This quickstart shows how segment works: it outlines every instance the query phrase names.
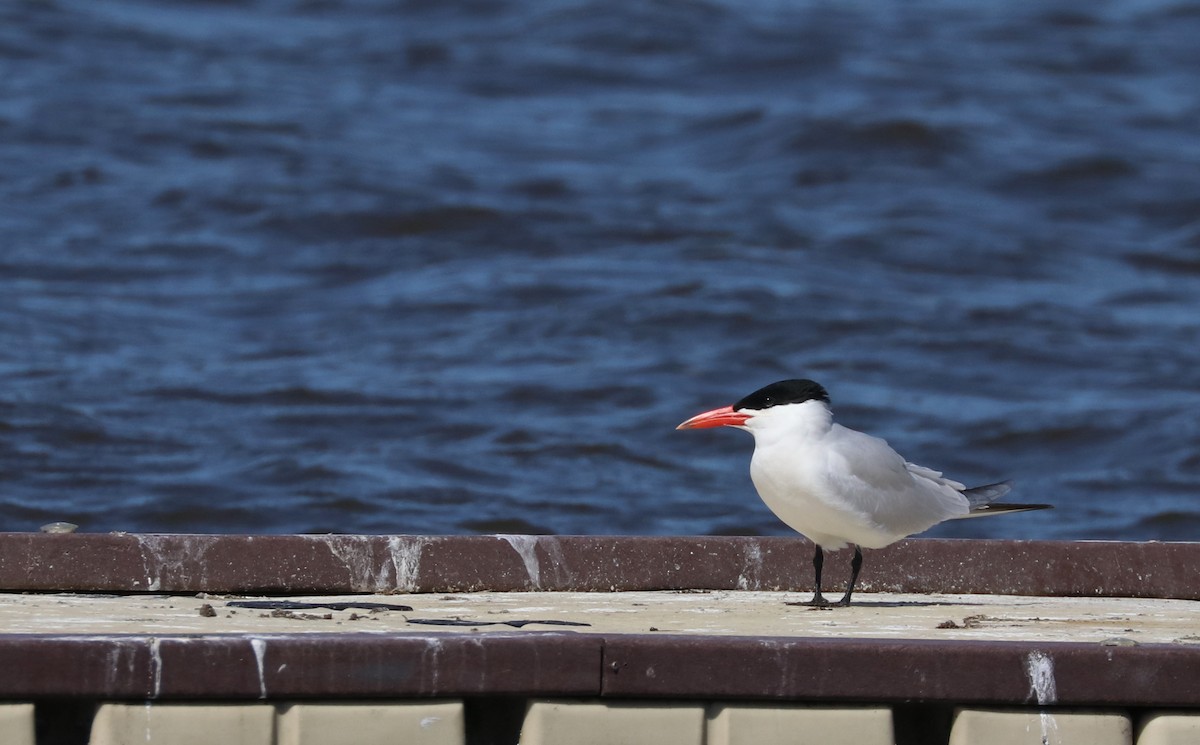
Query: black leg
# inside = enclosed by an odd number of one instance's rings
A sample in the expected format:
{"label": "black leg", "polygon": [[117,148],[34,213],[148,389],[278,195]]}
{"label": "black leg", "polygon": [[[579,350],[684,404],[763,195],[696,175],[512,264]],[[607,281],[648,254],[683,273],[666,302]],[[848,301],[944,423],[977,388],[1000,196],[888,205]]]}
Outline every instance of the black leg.
{"label": "black leg", "polygon": [[822,593],[822,573],[824,557],[824,553],[822,548],[819,544],[815,546],[815,550],[812,562],[814,570],[815,580],[815,593],[811,601],[802,604],[806,605],[822,607],[830,604],[824,597]]}
{"label": "black leg", "polygon": [[841,606],[849,606],[852,593],[858,576],[861,569],[863,559],[860,547],[855,544],[855,551],[851,563],[852,573],[844,596],[837,604]]}

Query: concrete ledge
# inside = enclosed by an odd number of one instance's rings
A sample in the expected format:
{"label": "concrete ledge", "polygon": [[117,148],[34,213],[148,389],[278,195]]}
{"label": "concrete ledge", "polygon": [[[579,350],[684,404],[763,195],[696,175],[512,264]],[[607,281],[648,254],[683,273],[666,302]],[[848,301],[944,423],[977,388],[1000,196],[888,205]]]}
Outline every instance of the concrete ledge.
{"label": "concrete ledge", "polygon": [[0,635],[0,669],[14,671],[0,677],[0,698],[71,697],[107,699],[193,700],[212,699],[235,700],[463,696],[598,695],[603,640],[566,634],[496,634],[481,638],[465,635],[395,635],[353,634],[256,637],[237,635],[157,637],[137,636],[64,636]]}
{"label": "concrete ledge", "polygon": [[372,634],[164,637],[115,636],[73,637],[0,636],[0,669],[20,671],[0,678],[0,698],[78,697],[100,699],[201,700],[231,701],[496,696],[644,699],[788,700],[814,702],[934,702],[987,705],[1026,705],[1039,701],[1037,687],[1050,681],[1056,706],[1200,707],[1200,647],[1187,645],[1102,646],[1097,644],[943,641],[656,635],[612,635],[547,632],[481,634],[392,635]]}
{"label": "concrete ledge", "polygon": [[[0,589],[12,591],[64,591],[287,594],[404,592],[665,590],[669,589],[808,590],[811,586],[811,545],[799,538],[697,537],[489,536],[277,536],[0,533]],[[1200,543],[1052,542],[912,539],[869,553],[859,586],[862,592],[953,593],[1060,596],[1105,596],[1200,599],[1195,567],[1200,565]],[[825,563],[828,587],[845,582],[848,562],[835,553]]]}
{"label": "concrete ledge", "polygon": [[1051,701],[1057,705],[1096,706],[1200,706],[1200,647],[1179,645],[1103,646],[1097,644],[894,640],[882,639],[675,637],[627,635],[606,639],[604,695],[625,697],[650,696],[773,699],[812,701],[947,702],[1026,705],[1038,702],[1038,686],[1048,679],[1055,692]]}
{"label": "concrete ledge", "polygon": [[[1102,709],[1133,722],[1131,710],[1200,709],[1200,636],[1194,632],[1194,599],[1200,599],[1200,544],[1085,543],[911,540],[869,554],[857,603],[850,608],[818,611],[787,604],[798,597],[772,591],[810,588],[810,543],[788,538],[641,538],[497,536],[260,536],[0,534],[0,631],[0,701],[37,701],[33,717],[39,731],[55,718],[91,721],[91,706],[126,701],[139,711],[106,709],[115,726],[137,729],[148,704],[294,706],[336,701],[371,708],[376,703],[461,701],[465,731],[501,725],[517,736],[527,701],[590,700],[595,712],[625,707],[661,711],[666,701],[709,727],[710,704],[769,706],[771,714],[726,710],[759,728],[782,728],[780,710],[797,705],[877,708],[905,733],[933,714],[942,743],[949,736],[951,711],[1021,707],[1041,723],[1049,711]],[[1193,721],[1144,722],[1144,735],[1163,739],[1194,725]],[[291,595],[283,609],[214,594]],[[843,579],[847,561],[827,561],[831,585]],[[6,710],[22,733],[28,729],[28,708]]]}

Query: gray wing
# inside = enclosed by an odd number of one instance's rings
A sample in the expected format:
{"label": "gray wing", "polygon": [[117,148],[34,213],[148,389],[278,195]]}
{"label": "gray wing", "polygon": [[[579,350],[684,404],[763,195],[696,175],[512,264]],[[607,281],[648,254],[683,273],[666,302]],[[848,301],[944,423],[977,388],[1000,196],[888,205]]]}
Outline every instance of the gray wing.
{"label": "gray wing", "polygon": [[[835,451],[848,468],[838,472],[852,474],[850,478],[842,478],[839,491],[857,508],[873,517],[879,524],[905,534],[921,531],[942,520],[965,515],[970,511],[967,499],[962,496],[963,485],[942,477],[937,471],[908,463],[891,448],[885,440],[834,424]],[[838,480],[837,475],[831,474],[830,479]]]}

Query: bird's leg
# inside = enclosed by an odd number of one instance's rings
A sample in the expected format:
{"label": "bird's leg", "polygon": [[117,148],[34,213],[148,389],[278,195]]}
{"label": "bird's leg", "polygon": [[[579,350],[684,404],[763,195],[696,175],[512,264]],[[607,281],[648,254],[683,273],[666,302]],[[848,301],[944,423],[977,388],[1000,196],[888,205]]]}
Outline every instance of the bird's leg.
{"label": "bird's leg", "polygon": [[805,605],[821,607],[831,605],[824,597],[821,589],[822,581],[822,574],[824,555],[822,547],[817,543],[812,561],[814,570],[816,590],[812,600],[801,604]]}
{"label": "bird's leg", "polygon": [[858,576],[861,569],[863,559],[860,547],[855,544],[855,551],[851,563],[851,567],[852,573],[844,596],[837,604],[840,606],[848,606],[851,600],[851,596]]}

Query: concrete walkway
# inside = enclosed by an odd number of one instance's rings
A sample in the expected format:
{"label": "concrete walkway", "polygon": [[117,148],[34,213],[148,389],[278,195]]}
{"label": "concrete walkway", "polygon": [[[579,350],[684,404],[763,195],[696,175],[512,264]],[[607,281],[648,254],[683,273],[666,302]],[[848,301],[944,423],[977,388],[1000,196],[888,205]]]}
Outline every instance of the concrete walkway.
{"label": "concrete walkway", "polygon": [[[1154,643],[1200,645],[1200,602],[1179,599],[1067,598],[989,595],[863,593],[850,608],[816,609],[786,604],[808,598],[808,593],[721,591],[578,592],[527,592],[259,597],[70,594],[0,594],[0,634],[173,634],[331,634],[358,632],[437,634],[544,631],[615,634],[665,634],[1047,642],[1089,642],[1119,646]],[[247,601],[286,603],[350,603],[350,608],[248,608],[229,605]],[[368,607],[374,604],[412,606],[412,611]]]}

